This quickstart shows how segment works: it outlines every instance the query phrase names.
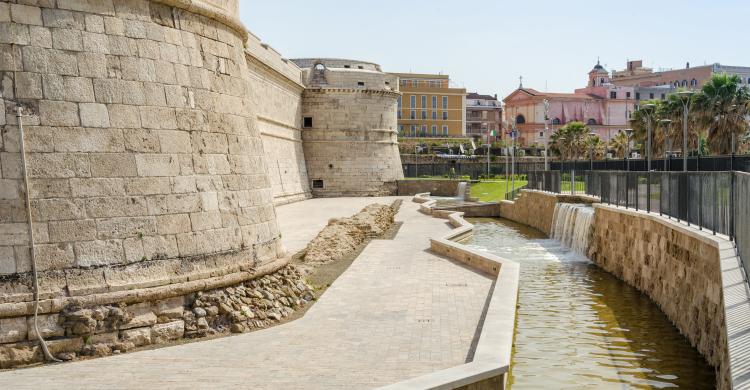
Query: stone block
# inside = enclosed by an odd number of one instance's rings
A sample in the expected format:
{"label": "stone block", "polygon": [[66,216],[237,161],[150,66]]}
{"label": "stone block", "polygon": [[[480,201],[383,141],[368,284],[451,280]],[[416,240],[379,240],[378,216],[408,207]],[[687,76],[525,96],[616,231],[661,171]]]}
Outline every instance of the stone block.
{"label": "stone block", "polygon": [[129,80],[146,81],[151,82],[156,80],[155,72],[156,72],[153,61],[149,59],[136,57],[121,57],[120,60],[122,75],[123,80]]}
{"label": "stone block", "polygon": [[96,177],[126,177],[137,176],[137,172],[134,155],[129,153],[97,153],[89,155],[89,159],[91,164],[91,176]]}
{"label": "stone block", "polygon": [[120,336],[124,341],[128,341],[133,342],[135,346],[140,346],[147,345],[151,344],[151,327],[145,327],[135,328],[123,330],[120,332]]}
{"label": "stone block", "polygon": [[14,317],[10,318],[0,318],[0,343],[10,343],[24,340],[27,338],[28,330],[25,317]]}
{"label": "stone block", "polygon": [[194,176],[176,176],[171,179],[172,185],[171,184],[172,193],[192,193],[197,192],[197,188],[196,179]]}
{"label": "stone block", "polygon": [[173,319],[178,319],[182,317],[185,306],[185,296],[178,296],[163,300],[156,301],[154,306],[155,312],[158,316],[164,316]]}
{"label": "stone block", "polygon": [[228,152],[228,142],[225,134],[202,132],[193,132],[192,140],[193,146],[193,150],[198,153],[213,154],[224,154]]}
{"label": "stone block", "polygon": [[103,33],[105,32],[103,16],[91,14],[84,14],[85,23],[85,27],[86,31],[97,33]]}
{"label": "stone block", "polygon": [[115,35],[120,36],[124,35],[124,27],[123,20],[119,18],[111,17],[103,16],[105,31],[106,35]]}
{"label": "stone block", "polygon": [[8,275],[13,274],[17,272],[16,264],[16,260],[14,254],[14,248],[11,246],[0,246],[0,275]]}
{"label": "stone block", "polygon": [[42,8],[42,17],[45,27],[65,28],[79,30],[83,30],[85,26],[84,14],[75,13],[68,10],[52,8]]}
{"label": "stone block", "polygon": [[[141,127],[139,110],[137,106],[117,104],[109,104],[108,107],[110,123],[112,127],[121,128],[137,128]],[[129,138],[129,140],[133,142],[126,142],[132,149],[127,150],[142,151],[148,151],[149,147],[144,148],[140,146],[141,142],[138,142],[139,137]],[[156,150],[149,150],[152,151],[158,151],[158,147]],[[134,132],[130,132],[131,136]]]}
{"label": "stone block", "polygon": [[15,179],[0,179],[0,199],[4,199],[9,200],[19,199],[22,192],[22,186],[20,181]]}
{"label": "stone block", "polygon": [[35,253],[37,265],[39,271],[60,269],[64,269],[72,267],[75,265],[75,258],[72,243],[55,243],[53,244],[39,244],[35,246]]}
{"label": "stone block", "polygon": [[150,196],[147,200],[149,214],[153,215],[170,214],[196,212],[201,211],[201,197],[197,194],[171,194],[169,195],[164,195]]}
{"label": "stone block", "polygon": [[9,22],[11,21],[10,14],[10,4],[8,3],[0,3],[0,22]]}
{"label": "stone block", "polygon": [[155,325],[157,321],[157,316],[153,311],[149,303],[140,303],[136,304],[130,305],[124,309],[131,315],[131,319],[128,323],[121,324],[120,329],[126,329],[139,328],[141,327]]}
{"label": "stone block", "polygon": [[80,30],[64,28],[51,28],[53,48],[61,50],[72,51],[83,51],[83,46],[82,39]]}
{"label": "stone block", "polygon": [[82,103],[79,105],[80,109],[80,118],[82,126],[91,127],[109,127],[110,125],[108,110],[106,105],[99,103]]}
{"label": "stone block", "polygon": [[85,217],[85,212],[84,201],[80,199],[51,198],[53,199],[34,199],[31,201],[32,217],[34,221],[48,221],[74,219],[81,219]]}
{"label": "stone block", "polygon": [[77,53],[77,59],[79,70],[79,76],[85,77],[104,78],[108,76],[106,56],[104,54],[80,52],[81,53]]}
{"label": "stone block", "polygon": [[38,26],[29,26],[30,45],[38,47],[47,48],[52,48],[52,35],[50,29],[44,27]]}
{"label": "stone block", "polygon": [[79,241],[92,240],[96,239],[97,233],[97,225],[95,221],[89,219],[87,220],[79,220],[53,221],[49,223],[49,238],[50,242],[60,242]]}
{"label": "stone block", "polygon": [[20,4],[10,4],[10,16],[12,21],[16,23],[26,24],[33,25],[43,25],[41,10],[41,8],[33,6],[24,5]]}
{"label": "stone block", "polygon": [[2,168],[2,176],[5,178],[14,178],[18,179],[22,178],[21,159],[19,153],[14,153],[0,152],[0,165]]}
{"label": "stone block", "polygon": [[156,217],[157,227],[158,234],[162,235],[182,233],[186,233],[191,231],[191,222],[188,214],[168,214],[166,215],[160,215]]}
{"label": "stone block", "polygon": [[111,16],[115,15],[114,8],[112,0],[57,0],[57,4],[58,8],[84,12],[87,13],[92,13]]}
{"label": "stone block", "polygon": [[85,179],[70,179],[70,186],[72,195],[76,197],[112,196],[125,195],[124,183],[122,178],[87,178]]}
{"label": "stone block", "polygon": [[140,108],[141,123],[144,128],[159,129],[176,129],[176,120],[174,108],[157,107],[145,106]]}
{"label": "stone block", "polygon": [[[46,315],[40,314],[37,319],[37,325],[39,329],[39,333],[46,339],[52,337],[60,337],[65,335],[65,329],[58,323],[59,315],[57,314],[50,314]],[[34,325],[34,317],[30,315],[27,319],[28,339],[31,340],[35,340],[38,338],[35,326]]]}
{"label": "stone block", "polygon": [[184,321],[180,320],[162,324],[157,324],[152,327],[152,341],[157,344],[179,339],[183,337],[184,333]]}
{"label": "stone block", "polygon": [[190,218],[193,231],[207,230],[214,229],[222,227],[222,221],[220,212],[218,211],[201,212],[197,213],[191,213]]}
{"label": "stone block", "polygon": [[40,120],[40,124],[52,126],[78,126],[80,123],[78,113],[78,105],[75,103],[63,101],[53,101],[43,100],[39,102]]}
{"label": "stone block", "polygon": [[37,74],[24,72],[16,73],[16,89],[18,98],[27,99],[40,99],[43,97],[41,76]]}
{"label": "stone block", "polygon": [[156,235],[154,236],[148,236],[143,238],[143,249],[144,253],[149,259],[160,258],[175,258],[179,256],[179,253],[176,238],[173,236],[162,236]]}
{"label": "stone block", "polygon": [[85,199],[86,209],[87,215],[92,218],[105,218],[131,216],[143,216],[147,215],[147,203],[145,197],[133,196],[127,196],[125,197],[101,197]]}
{"label": "stone block", "polygon": [[143,239],[136,237],[123,240],[123,245],[125,260],[126,263],[132,263],[144,260],[148,259],[147,258],[143,249]]}
{"label": "stone block", "polygon": [[159,140],[162,153],[191,153],[192,149],[190,133],[185,131],[173,130],[163,130],[159,132]]}
{"label": "stone block", "polygon": [[87,32],[82,32],[81,37],[82,37],[83,51],[94,53],[109,54],[109,40],[107,35],[99,33]]}
{"label": "stone block", "polygon": [[137,154],[135,157],[136,161],[137,171],[139,176],[175,176],[179,174],[180,170],[179,162],[176,155],[160,154]]}
{"label": "stone block", "polygon": [[91,344],[113,344],[117,342],[119,338],[119,332],[115,331],[116,332],[108,332],[96,334],[92,335],[89,340]]}
{"label": "stone block", "polygon": [[[62,128],[56,129],[55,136],[55,149],[59,152],[120,152],[124,151],[124,144],[122,131],[118,129],[112,129],[108,128],[104,129],[72,127],[70,128]],[[83,106],[93,103],[81,103],[83,115]]]}
{"label": "stone block", "polygon": [[147,177],[143,178],[134,178],[125,180],[125,190],[128,195],[145,195],[164,194],[168,194],[172,192],[170,186],[170,179],[167,177]]}
{"label": "stone block", "polygon": [[91,175],[88,157],[84,154],[72,153],[35,153],[27,156],[28,173],[31,178],[58,178],[87,177]]}
{"label": "stone block", "polygon": [[150,82],[144,82],[143,84],[144,104],[152,106],[166,106],[165,89],[164,85],[158,83]]}
{"label": "stone block", "polygon": [[134,237],[141,237],[156,234],[156,223],[154,217],[116,217],[118,218],[99,219],[96,224],[96,228],[99,239],[123,238]]}
{"label": "stone block", "polygon": [[100,266],[121,263],[123,260],[123,250],[121,240],[95,240],[97,241],[75,242],[76,265],[80,267]]}
{"label": "stone block", "polygon": [[44,75],[42,78],[44,94],[45,99],[58,100],[62,100],[74,102],[94,102],[94,90],[90,79],[83,77],[74,77],[55,75]]}

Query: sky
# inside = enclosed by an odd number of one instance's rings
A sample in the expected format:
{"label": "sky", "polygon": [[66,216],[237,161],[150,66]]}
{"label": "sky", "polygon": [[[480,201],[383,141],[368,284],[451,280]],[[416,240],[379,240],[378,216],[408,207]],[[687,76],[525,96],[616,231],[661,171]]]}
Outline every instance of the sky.
{"label": "sky", "polygon": [[750,9],[749,0],[650,0],[595,1],[573,0],[459,1],[437,0],[376,0],[364,1],[314,0],[240,0],[240,18],[247,28],[287,58],[326,57],[356,59],[379,63],[385,72],[441,73],[450,75],[452,86],[465,88],[469,91],[506,96],[519,86],[519,76],[523,76],[523,87],[552,92],[568,92],[586,85],[588,72],[596,63],[598,57],[607,70],[622,70],[628,60],[642,59],[645,66],[656,68],[682,68],[688,62],[693,66],[715,63],[750,66],[750,48],[745,40],[750,34],[750,23],[746,22]]}

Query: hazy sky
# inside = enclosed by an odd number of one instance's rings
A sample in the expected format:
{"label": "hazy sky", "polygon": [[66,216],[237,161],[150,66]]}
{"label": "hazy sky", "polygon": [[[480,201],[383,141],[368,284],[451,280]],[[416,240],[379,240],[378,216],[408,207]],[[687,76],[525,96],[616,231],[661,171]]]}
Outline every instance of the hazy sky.
{"label": "hazy sky", "polygon": [[586,85],[586,75],[599,57],[608,70],[624,68],[627,59],[642,59],[647,67],[673,68],[717,62],[727,65],[750,65],[750,46],[746,40],[750,35],[750,1],[746,0],[649,0],[594,1],[574,0],[459,1],[437,0],[377,0],[373,1],[299,0],[252,1],[240,0],[241,19],[248,29],[288,58],[309,57],[335,57],[366,60],[380,64],[386,72],[449,73],[452,83],[468,90],[504,96],[517,88],[519,75],[523,75],[524,85],[542,91],[546,88],[552,92],[567,92]]}

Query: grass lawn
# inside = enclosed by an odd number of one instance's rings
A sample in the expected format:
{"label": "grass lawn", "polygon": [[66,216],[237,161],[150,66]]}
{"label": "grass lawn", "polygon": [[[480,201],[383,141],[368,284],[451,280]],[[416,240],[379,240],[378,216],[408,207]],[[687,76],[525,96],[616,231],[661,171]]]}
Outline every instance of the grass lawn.
{"label": "grass lawn", "polygon": [[[585,191],[585,183],[582,181],[576,181],[575,184],[575,189],[577,194],[583,194]],[[561,192],[570,194],[571,190],[571,185],[570,181],[563,181],[561,184]]]}
{"label": "grass lawn", "polygon": [[[495,181],[483,181],[479,183],[475,183],[471,185],[471,197],[477,198],[481,201],[490,202],[499,201],[505,199],[505,194],[511,191],[512,182],[506,182],[503,180],[499,180]],[[515,180],[515,189],[526,185],[528,181],[520,180]]]}

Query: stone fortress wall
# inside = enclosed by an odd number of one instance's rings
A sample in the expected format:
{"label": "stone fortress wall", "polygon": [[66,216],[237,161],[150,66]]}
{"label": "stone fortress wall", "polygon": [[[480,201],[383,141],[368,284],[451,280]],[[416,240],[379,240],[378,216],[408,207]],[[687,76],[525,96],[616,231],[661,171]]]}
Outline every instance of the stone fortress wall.
{"label": "stone fortress wall", "polygon": [[313,194],[317,196],[364,196],[393,194],[396,190],[396,180],[403,179],[403,175],[397,141],[397,121],[396,114],[398,93],[398,79],[380,71],[379,66],[371,63],[337,59],[302,59],[293,61],[304,68],[302,77],[307,87],[303,93],[302,118],[309,121],[303,132],[304,151]]}
{"label": "stone fortress wall", "polygon": [[[58,316],[72,305],[136,305],[123,319],[156,318],[169,299],[174,312],[189,303],[192,292],[235,284],[275,270],[286,264],[273,205],[311,197],[310,173],[334,163],[341,177],[322,176],[330,193],[381,194],[383,183],[401,175],[395,132],[396,91],[373,88],[319,91],[308,104],[304,71],[244,29],[237,17],[237,0],[89,0],[0,2],[0,86],[4,103],[0,107],[0,343],[0,362],[18,362],[18,350],[37,348],[29,342],[35,338],[28,325],[33,309],[33,283],[18,123],[13,111],[18,103],[22,108],[36,259],[39,274],[42,334],[69,340],[71,328],[61,330]],[[315,107],[318,95],[338,94],[334,101],[324,98],[329,122],[343,129],[347,120],[358,122],[350,133],[306,137],[301,123],[306,107]],[[144,324],[174,330],[185,325],[166,317]],[[341,168],[344,154],[337,145],[355,143],[346,153],[357,156],[356,163]],[[351,191],[347,179],[361,178],[356,186],[370,191]],[[125,337],[114,327],[114,339]],[[374,66],[366,72],[376,80]],[[317,145],[306,149],[306,140]]]}

